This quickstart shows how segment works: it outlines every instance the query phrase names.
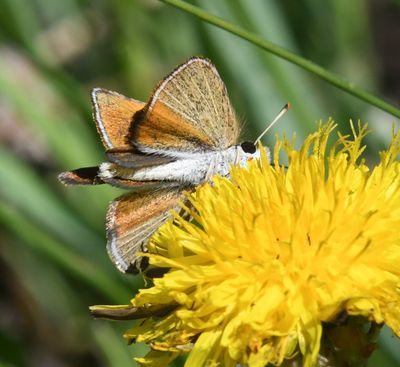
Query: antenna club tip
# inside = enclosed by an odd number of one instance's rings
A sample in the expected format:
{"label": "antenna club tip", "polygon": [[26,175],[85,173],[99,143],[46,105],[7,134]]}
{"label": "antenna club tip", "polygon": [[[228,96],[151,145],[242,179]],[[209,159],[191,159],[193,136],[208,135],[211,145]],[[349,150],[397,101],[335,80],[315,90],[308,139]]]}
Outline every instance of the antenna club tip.
{"label": "antenna club tip", "polygon": [[270,128],[286,113],[291,106],[290,102],[288,102],[281,110],[276,116],[273,120],[260,135],[255,141],[254,144],[255,145],[259,143],[261,139]]}

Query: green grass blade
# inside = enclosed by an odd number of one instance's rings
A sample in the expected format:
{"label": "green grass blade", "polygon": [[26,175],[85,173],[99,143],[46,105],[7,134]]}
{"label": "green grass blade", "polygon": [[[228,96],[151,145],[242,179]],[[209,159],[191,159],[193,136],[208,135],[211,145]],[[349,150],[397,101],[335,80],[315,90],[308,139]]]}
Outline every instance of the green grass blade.
{"label": "green grass blade", "polygon": [[159,0],[163,2],[176,7],[193,15],[207,22],[225,30],[248,41],[261,48],[292,63],[297,65],[310,72],[340,89],[378,108],[400,118],[400,109],[392,105],[364,90],[356,86],[352,83],[312,62],[297,55],[292,52],[264,39],[256,34],[247,31],[223,19],[212,15],[204,11],[197,7],[180,0]]}

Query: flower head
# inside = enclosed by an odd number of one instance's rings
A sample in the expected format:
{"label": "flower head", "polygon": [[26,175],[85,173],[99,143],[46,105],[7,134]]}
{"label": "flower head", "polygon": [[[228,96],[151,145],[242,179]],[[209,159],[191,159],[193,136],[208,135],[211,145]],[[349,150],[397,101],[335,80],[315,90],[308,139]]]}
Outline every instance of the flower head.
{"label": "flower head", "polygon": [[[233,167],[230,178],[215,177],[212,184],[205,184],[189,195],[185,210],[194,220],[175,214],[174,220],[161,227],[149,246],[150,263],[157,267],[169,268],[168,272],[155,280],[150,288],[140,290],[132,301],[133,306],[140,308],[169,306],[169,312],[145,319],[126,333],[126,337],[137,342],[146,342],[153,348],[149,355],[136,360],[144,365],[164,366],[177,355],[188,352],[187,366],[234,366],[238,363],[258,367],[271,363],[278,365],[296,355],[302,355],[304,367],[312,366],[317,361],[324,323],[333,322],[344,313],[361,316],[374,323],[385,323],[400,336],[400,165],[396,158],[400,151],[400,134],[396,133],[388,150],[381,153],[379,164],[371,170],[360,157],[364,149],[361,144],[366,132],[365,126],[353,131],[353,137],[339,135],[332,149],[328,150],[327,141],[335,127],[333,123],[328,123],[309,136],[298,151],[287,139],[277,139],[271,165],[265,155],[258,161],[250,162],[248,169]],[[286,153],[289,162],[287,168],[279,164],[279,155]]]}

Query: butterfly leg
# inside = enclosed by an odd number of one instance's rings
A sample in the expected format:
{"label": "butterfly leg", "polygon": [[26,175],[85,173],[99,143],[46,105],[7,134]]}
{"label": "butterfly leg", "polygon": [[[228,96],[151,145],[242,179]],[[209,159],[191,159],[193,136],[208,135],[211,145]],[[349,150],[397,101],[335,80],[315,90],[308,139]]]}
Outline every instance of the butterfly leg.
{"label": "butterfly leg", "polygon": [[233,164],[236,166],[239,165],[240,161],[240,157],[239,154],[236,154],[235,159]]}
{"label": "butterfly leg", "polygon": [[212,176],[215,174],[216,164],[216,162],[213,158],[210,162],[210,164],[207,170],[207,172],[205,176],[205,182],[207,182],[211,181]]}

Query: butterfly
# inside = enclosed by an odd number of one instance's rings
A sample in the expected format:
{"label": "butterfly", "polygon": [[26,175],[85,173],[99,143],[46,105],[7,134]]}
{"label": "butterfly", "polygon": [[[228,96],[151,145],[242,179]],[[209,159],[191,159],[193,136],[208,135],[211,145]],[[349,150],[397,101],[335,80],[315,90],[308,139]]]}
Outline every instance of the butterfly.
{"label": "butterfly", "polygon": [[230,102],[226,88],[215,67],[209,60],[201,57],[193,57],[178,67],[161,81],[152,94],[148,102],[144,103],[104,89],[96,88],[92,91],[93,114],[99,134],[106,151],[107,161],[96,167],[90,167],[64,172],[59,175],[59,180],[66,185],[105,183],[131,190],[110,203],[106,218],[107,248],[110,258],[121,272],[136,272],[144,266],[144,259],[136,254],[140,251],[146,251],[146,245],[154,233],[170,216],[173,209],[179,210],[178,202],[184,199],[184,192],[192,190],[201,183],[209,181],[213,175],[228,176],[231,164],[246,166],[248,160],[260,157],[258,145],[250,142],[238,143],[240,126]]}

